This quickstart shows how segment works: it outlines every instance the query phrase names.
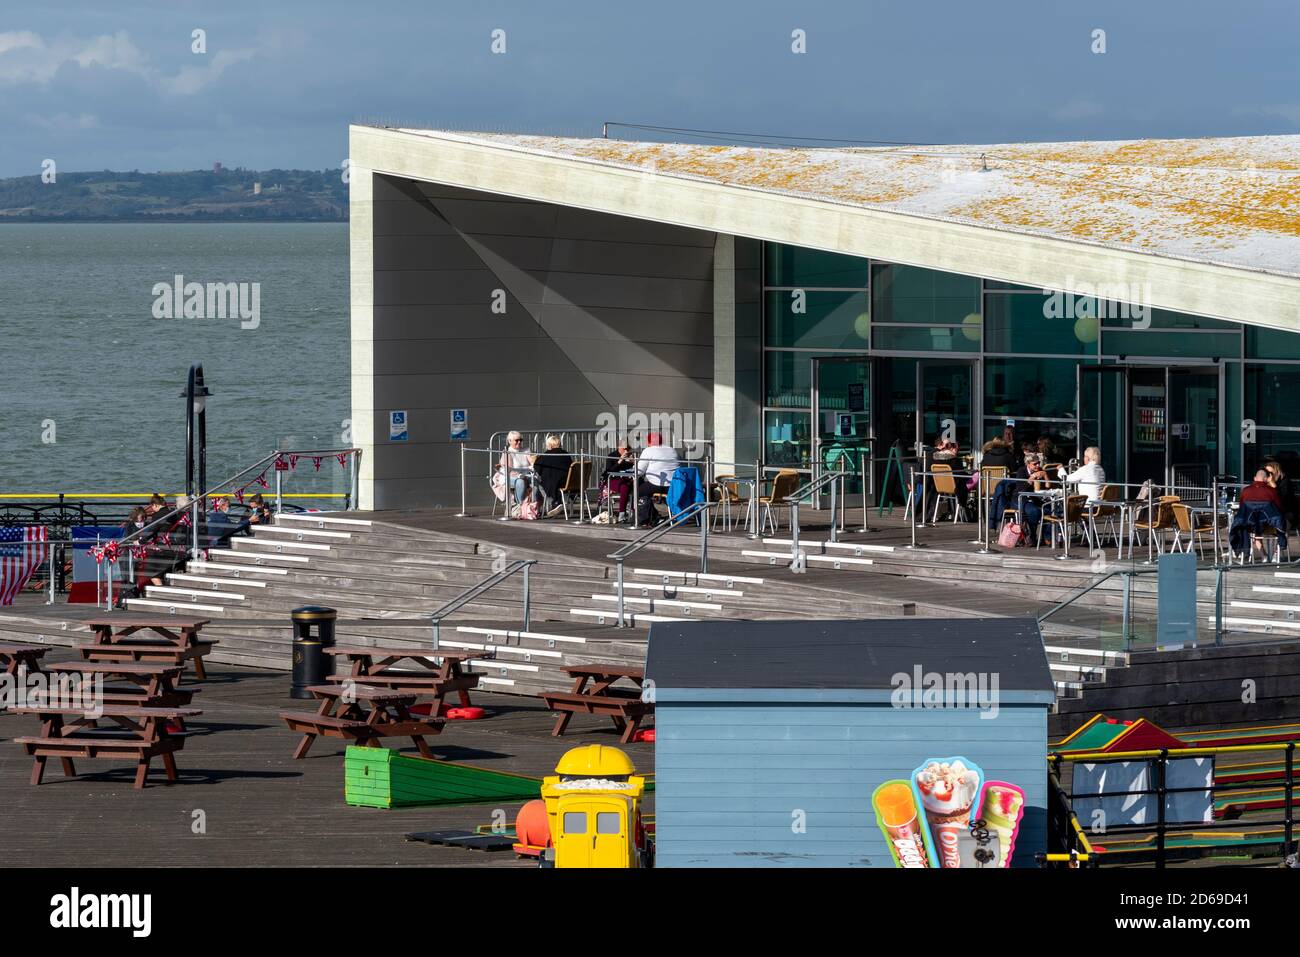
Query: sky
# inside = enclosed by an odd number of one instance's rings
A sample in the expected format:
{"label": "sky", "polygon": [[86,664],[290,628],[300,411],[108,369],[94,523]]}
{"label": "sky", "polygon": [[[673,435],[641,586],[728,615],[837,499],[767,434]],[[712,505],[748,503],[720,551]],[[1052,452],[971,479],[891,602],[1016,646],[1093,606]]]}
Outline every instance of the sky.
{"label": "sky", "polygon": [[[575,0],[346,0],[206,0],[47,0],[41,3],[0,0],[0,176],[37,175],[48,158],[62,171],[197,169],[219,161],[228,167],[336,169],[347,156],[347,124],[368,121],[477,130],[599,136],[604,121],[802,137],[928,143],[974,143],[1300,133],[1300,4],[1294,0],[1246,0],[1230,5],[1204,0],[996,0],[980,3],[921,0],[656,0],[646,3]],[[690,139],[613,127],[611,136]],[[493,31],[504,31],[504,52],[493,53]],[[793,31],[802,31],[806,52],[793,52]],[[202,29],[205,49],[195,53],[195,31]]]}

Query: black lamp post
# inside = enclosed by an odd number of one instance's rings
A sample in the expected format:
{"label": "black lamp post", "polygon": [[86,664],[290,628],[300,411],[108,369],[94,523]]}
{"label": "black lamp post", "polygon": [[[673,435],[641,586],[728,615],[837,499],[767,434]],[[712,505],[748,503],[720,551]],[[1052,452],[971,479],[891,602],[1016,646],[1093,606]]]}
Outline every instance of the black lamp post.
{"label": "black lamp post", "polygon": [[195,363],[190,367],[186,389],[181,395],[186,401],[186,493],[188,501],[195,501],[195,434],[197,425],[198,493],[202,510],[206,512],[206,400],[212,393],[204,383],[202,364]]}

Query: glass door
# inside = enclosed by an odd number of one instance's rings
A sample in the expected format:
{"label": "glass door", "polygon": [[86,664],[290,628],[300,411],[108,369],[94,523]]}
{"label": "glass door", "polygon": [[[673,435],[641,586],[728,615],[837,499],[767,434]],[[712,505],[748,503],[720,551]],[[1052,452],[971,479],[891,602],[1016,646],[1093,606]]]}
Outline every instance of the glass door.
{"label": "glass door", "polygon": [[943,436],[956,442],[962,455],[971,454],[974,435],[972,427],[974,368],[973,361],[920,360],[917,365],[916,393],[918,410],[916,417],[917,428],[915,442],[932,449],[937,438]]}
{"label": "glass door", "polygon": [[1177,493],[1190,501],[1208,500],[1212,477],[1221,472],[1220,397],[1221,367],[1170,367],[1168,371],[1168,418],[1169,422],[1168,485],[1179,487]]}
{"label": "glass door", "polygon": [[1145,367],[1133,366],[1128,370],[1128,465],[1129,481],[1135,484],[1149,481],[1158,486],[1166,485],[1167,448],[1169,419],[1168,409],[1167,370],[1163,367]]}
{"label": "glass door", "polygon": [[1126,430],[1123,426],[1127,419],[1126,406],[1128,383],[1128,368],[1120,365],[1089,365],[1079,364],[1078,369],[1078,408],[1077,448],[1073,456],[1081,463],[1085,448],[1095,446],[1101,450],[1103,467],[1109,480],[1117,482],[1126,482]]}
{"label": "glass door", "polygon": [[863,469],[872,456],[871,443],[873,437],[871,413],[872,361],[869,357],[832,357],[814,359],[814,477],[818,477],[825,471],[843,471],[853,476],[844,482],[846,494],[862,494]]}

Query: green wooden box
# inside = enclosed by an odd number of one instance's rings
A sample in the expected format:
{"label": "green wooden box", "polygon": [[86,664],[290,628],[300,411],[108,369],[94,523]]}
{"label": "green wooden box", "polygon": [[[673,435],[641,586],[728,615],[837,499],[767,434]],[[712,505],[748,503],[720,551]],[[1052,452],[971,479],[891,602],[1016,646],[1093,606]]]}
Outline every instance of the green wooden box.
{"label": "green wooden box", "polygon": [[346,749],[345,770],[345,800],[349,805],[385,808],[468,804],[492,802],[521,802],[540,797],[541,779],[462,764],[400,754],[392,749],[350,746]]}

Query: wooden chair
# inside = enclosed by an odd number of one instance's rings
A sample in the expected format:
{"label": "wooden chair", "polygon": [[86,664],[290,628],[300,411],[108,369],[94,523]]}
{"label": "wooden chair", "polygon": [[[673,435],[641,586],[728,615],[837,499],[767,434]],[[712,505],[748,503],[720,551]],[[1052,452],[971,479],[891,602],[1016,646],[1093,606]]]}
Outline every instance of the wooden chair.
{"label": "wooden chair", "polygon": [[1186,536],[1186,544],[1182,550],[1190,552],[1194,546],[1199,556],[1204,559],[1204,554],[1200,539],[1206,535],[1213,536],[1214,526],[1212,517],[1205,520],[1199,520],[1197,513],[1192,512],[1189,506],[1180,501],[1172,505],[1175,520],[1174,537],[1171,546],[1171,550],[1180,550],[1180,545]]}
{"label": "wooden chair", "polygon": [[[1087,499],[1085,495],[1077,494],[1066,496],[1063,515],[1053,515],[1045,508],[1039,527],[1036,548],[1040,547],[1045,526],[1051,526],[1053,530],[1060,528],[1064,537],[1068,539],[1074,526],[1084,524]],[[1054,532],[1053,543],[1057,539]]]}
{"label": "wooden chair", "polygon": [[713,522],[716,529],[720,523],[724,530],[731,530],[735,524],[733,511],[748,515],[749,498],[741,494],[736,476],[729,474],[715,476],[713,491],[717,494],[714,500],[720,502],[720,507],[714,511]]}
{"label": "wooden chair", "polygon": [[779,526],[773,511],[774,508],[789,507],[788,497],[800,487],[800,474],[795,469],[780,469],[774,478],[771,495],[759,496],[758,501],[763,510],[760,532],[771,526],[773,535],[777,532]]}
{"label": "wooden chair", "polygon": [[1091,539],[1095,547],[1100,547],[1102,539],[1098,523],[1103,520],[1109,524],[1111,536],[1119,545],[1116,520],[1121,514],[1121,508],[1119,504],[1122,500],[1124,491],[1123,486],[1115,484],[1106,484],[1100,487],[1098,499],[1088,505],[1088,522]]}
{"label": "wooden chair", "polygon": [[966,517],[964,508],[960,504],[957,492],[956,481],[953,475],[951,466],[943,464],[934,464],[931,469],[935,494],[935,504],[931,519],[932,524],[937,522],[937,517],[940,505],[946,501],[950,504],[954,524]]}
{"label": "wooden chair", "polygon": [[571,462],[565,481],[558,490],[564,511],[565,522],[569,521],[569,504],[571,498],[576,497],[575,505],[578,515],[578,521],[582,522],[585,511],[586,520],[590,521],[592,517],[591,507],[587,494],[592,462],[588,459],[580,459]]}
{"label": "wooden chair", "polygon": [[[992,502],[992,495],[999,482],[1007,478],[1009,473],[1005,466],[995,466],[991,467],[981,467],[979,472],[980,480],[977,486],[977,493],[979,497],[976,506],[976,512],[979,513],[981,508],[979,502],[987,500],[991,508]],[[989,516],[985,516],[986,523]]]}
{"label": "wooden chair", "polygon": [[[1175,527],[1176,520],[1172,506],[1179,501],[1179,497],[1175,495],[1160,496],[1146,506],[1147,519],[1143,520],[1135,517],[1132,527],[1135,532],[1146,532],[1148,536],[1148,548],[1150,550],[1153,540],[1158,554],[1163,554],[1163,538],[1165,532]],[[1154,521],[1151,516],[1154,509],[1155,515]]]}

